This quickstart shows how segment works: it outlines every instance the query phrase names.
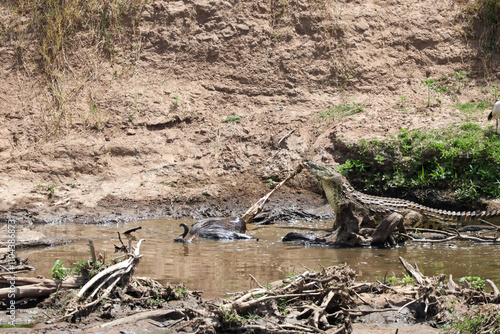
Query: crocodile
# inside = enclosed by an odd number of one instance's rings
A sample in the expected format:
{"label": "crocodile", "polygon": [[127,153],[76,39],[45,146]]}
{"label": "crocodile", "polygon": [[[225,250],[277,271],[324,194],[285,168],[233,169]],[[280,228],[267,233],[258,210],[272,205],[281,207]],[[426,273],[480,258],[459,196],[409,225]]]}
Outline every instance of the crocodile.
{"label": "crocodile", "polygon": [[328,201],[337,215],[340,205],[345,202],[352,201],[357,207],[362,207],[375,215],[378,221],[385,216],[393,212],[399,213],[406,218],[411,213],[415,213],[419,214],[417,221],[412,227],[425,227],[434,229],[451,228],[455,228],[468,225],[476,225],[491,224],[500,225],[500,210],[478,211],[468,211],[462,212],[437,209],[428,207],[403,199],[385,197],[368,195],[354,189],[347,179],[338,171],[333,168],[328,167],[306,160],[302,164],[319,178]]}

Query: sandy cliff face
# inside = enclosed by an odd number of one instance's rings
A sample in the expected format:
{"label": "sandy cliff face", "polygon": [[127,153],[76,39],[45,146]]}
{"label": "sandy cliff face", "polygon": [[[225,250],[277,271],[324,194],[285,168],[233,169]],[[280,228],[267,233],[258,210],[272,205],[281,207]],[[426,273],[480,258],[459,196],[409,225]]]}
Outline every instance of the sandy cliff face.
{"label": "sandy cliff face", "polygon": [[[441,127],[471,119],[454,110],[452,106],[457,101],[492,100],[488,87],[497,85],[496,58],[492,57],[488,73],[478,57],[474,39],[464,39],[465,22],[459,18],[461,10],[455,1],[214,1],[197,1],[158,1],[144,6],[137,30],[117,41],[116,54],[106,57],[82,34],[75,36],[75,47],[67,55],[67,65],[55,90],[43,80],[35,57],[19,59],[19,44],[36,47],[37,41],[26,35],[22,41],[12,34],[0,46],[0,115],[2,126],[0,130],[0,208],[3,218],[19,215],[29,219],[78,218],[82,220],[166,215],[199,217],[223,214],[240,214],[270,189],[270,183],[280,180],[305,157],[332,164],[337,155],[332,137],[355,141],[362,138],[385,137],[403,128]],[[269,208],[308,208],[322,205],[321,190],[310,174],[302,173],[269,204]],[[469,79],[457,93],[439,96],[441,105],[426,108],[427,88],[420,82],[427,77],[452,79],[455,71],[467,71]],[[319,117],[333,105],[363,105],[363,111],[350,115],[337,114],[335,118]],[[6,25],[16,13],[3,6],[0,14]],[[485,122],[485,117],[475,116],[479,122]]]}

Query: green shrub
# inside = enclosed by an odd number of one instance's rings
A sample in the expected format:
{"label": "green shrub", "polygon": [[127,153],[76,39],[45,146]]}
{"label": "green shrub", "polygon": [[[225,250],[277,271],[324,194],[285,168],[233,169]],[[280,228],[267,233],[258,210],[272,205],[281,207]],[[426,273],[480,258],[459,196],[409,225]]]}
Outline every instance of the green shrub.
{"label": "green shrub", "polygon": [[447,198],[464,203],[476,202],[479,197],[492,198],[500,197],[500,136],[495,135],[491,130],[482,128],[473,122],[458,126],[451,126],[447,129],[426,131],[402,129],[399,134],[386,140],[361,140],[359,144],[353,144],[347,145],[350,150],[348,158],[340,168],[341,172],[349,177],[358,189],[362,187],[365,191],[380,195],[403,194],[413,200],[419,197],[415,193],[425,194],[439,190],[447,194]]}

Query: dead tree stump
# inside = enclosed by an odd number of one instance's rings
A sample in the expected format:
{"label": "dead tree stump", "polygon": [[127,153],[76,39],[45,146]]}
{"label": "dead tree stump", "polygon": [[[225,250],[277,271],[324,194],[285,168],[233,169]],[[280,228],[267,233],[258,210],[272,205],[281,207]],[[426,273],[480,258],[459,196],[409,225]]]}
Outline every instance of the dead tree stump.
{"label": "dead tree stump", "polygon": [[391,213],[390,215],[384,218],[380,224],[375,230],[371,238],[371,246],[383,246],[388,242],[392,244],[393,242],[391,239],[392,233],[396,231],[401,232],[405,230],[403,224],[404,220],[402,215],[398,213]]}

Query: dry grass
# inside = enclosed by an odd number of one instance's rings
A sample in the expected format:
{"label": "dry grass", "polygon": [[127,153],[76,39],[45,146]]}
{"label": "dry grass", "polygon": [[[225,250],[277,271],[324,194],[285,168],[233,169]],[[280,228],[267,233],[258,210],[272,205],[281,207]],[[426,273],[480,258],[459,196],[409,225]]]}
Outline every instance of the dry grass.
{"label": "dry grass", "polygon": [[91,85],[98,72],[98,64],[107,59],[111,61],[118,56],[118,49],[128,44],[133,44],[137,36],[141,12],[145,4],[143,0],[10,0],[0,5],[0,9],[9,19],[2,27],[1,41],[12,44],[16,52],[16,64],[25,81],[30,83],[31,88],[25,94],[29,96],[28,103],[44,110],[42,119],[35,121],[37,127],[43,127],[44,135],[35,139],[36,142],[44,141],[58,136],[72,127],[75,117],[74,112],[70,111],[69,103],[78,95],[84,93],[85,88],[89,88],[89,107],[85,115],[79,115],[86,128],[99,129],[106,118],[99,110]]}

